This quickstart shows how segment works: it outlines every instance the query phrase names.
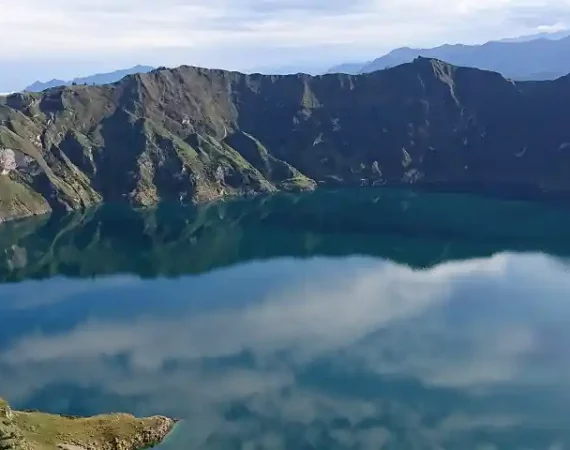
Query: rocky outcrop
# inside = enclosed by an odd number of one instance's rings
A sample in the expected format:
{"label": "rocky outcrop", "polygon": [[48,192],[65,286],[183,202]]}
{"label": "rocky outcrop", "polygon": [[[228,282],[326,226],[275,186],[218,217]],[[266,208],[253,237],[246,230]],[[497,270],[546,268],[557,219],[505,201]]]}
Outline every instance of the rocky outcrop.
{"label": "rocky outcrop", "polygon": [[24,441],[23,437],[15,422],[14,414],[9,405],[0,398],[0,450],[24,450],[30,448]]}
{"label": "rocky outcrop", "polygon": [[[141,450],[153,447],[162,442],[174,427],[175,421],[169,418],[161,416],[157,416],[146,419],[144,425],[138,427],[137,431],[126,435],[112,434],[106,439],[95,438],[91,439],[83,437],[69,437],[66,442],[59,443],[58,446],[61,450]],[[118,421],[124,420],[131,421],[136,419],[133,416],[125,415],[114,415],[113,420]]]}
{"label": "rocky outcrop", "polygon": [[8,175],[9,173],[17,168],[16,160],[16,156],[15,152],[11,149],[5,148],[0,148],[0,175]]}
{"label": "rocky outcrop", "polygon": [[309,190],[319,186],[419,185],[454,190],[487,191],[519,196],[566,196],[570,191],[570,129],[566,126],[570,105],[564,100],[570,92],[570,77],[547,82],[513,82],[496,73],[452,66],[440,61],[419,58],[411,64],[359,76],[336,74],[314,77],[306,75],[269,76],[185,67],[130,76],[113,85],[54,88],[40,94],[22,93],[0,98],[0,146],[21,154],[26,163],[0,177],[0,219],[40,213],[50,209],[71,210],[107,201],[146,205],[165,199],[185,204],[236,195],[252,195],[283,190]]}
{"label": "rocky outcrop", "polygon": [[161,442],[174,427],[175,421],[169,418],[160,416],[138,419],[131,415],[125,414],[116,414],[97,416],[90,418],[86,418],[52,415],[39,412],[26,412],[12,411],[9,405],[4,401],[0,399],[0,449],[6,450],[140,450],[152,447]]}

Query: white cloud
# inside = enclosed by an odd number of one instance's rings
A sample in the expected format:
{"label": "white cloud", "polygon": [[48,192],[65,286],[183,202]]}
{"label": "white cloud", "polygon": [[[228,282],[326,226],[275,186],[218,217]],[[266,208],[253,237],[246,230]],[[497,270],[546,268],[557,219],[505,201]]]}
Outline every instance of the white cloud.
{"label": "white cloud", "polygon": [[[256,49],[260,52],[273,48],[297,48],[301,58],[322,57],[313,50],[324,47],[337,48],[339,61],[350,55],[350,48],[355,56],[365,53],[376,54],[400,45],[425,46],[445,42],[478,41],[536,31],[545,27],[569,26],[570,2],[565,0],[360,0],[356,2],[280,0],[213,0],[206,2],[191,0],[136,1],[132,0],[51,0],[2,0],[0,23],[4,35],[12,37],[1,44],[0,53],[4,58],[11,57],[55,55],[125,55],[131,52],[157,59],[156,49],[169,49],[171,61],[193,63],[192,55],[205,62],[222,63],[225,57],[230,65],[246,66],[264,61],[265,57],[248,55],[249,49]],[[221,53],[222,58],[216,57],[213,52]]]}
{"label": "white cloud", "polygon": [[[43,377],[50,372],[36,367],[63,367],[67,363],[98,361],[102,358],[128,355],[133,370],[151,373],[162,369],[169,361],[195,362],[236,356],[245,351],[253,353],[259,366],[271,370],[284,354],[288,355],[282,364],[299,367],[323,355],[338,351],[351,361],[380,374],[402,374],[411,376],[431,385],[462,388],[518,379],[525,382],[540,382],[532,371],[520,371],[524,358],[540,350],[540,332],[533,320],[547,321],[570,308],[564,300],[570,293],[570,284],[565,270],[546,257],[500,255],[493,258],[443,264],[428,270],[420,271],[386,262],[355,258],[344,263],[324,260],[298,262],[304,267],[298,272],[279,271],[279,278],[268,282],[271,289],[261,290],[268,293],[239,306],[231,303],[201,312],[180,310],[174,317],[140,312],[126,323],[121,319],[88,319],[73,328],[54,335],[34,334],[23,337],[0,355],[0,362],[14,368],[29,368]],[[175,291],[199,294],[205,305],[217,304],[220,292],[210,278],[219,280],[248,272],[247,265],[239,269],[229,269],[198,278],[205,288],[196,282],[192,289],[182,284],[174,284]],[[253,292],[246,278],[231,290],[235,300]],[[469,314],[469,319],[459,323],[442,313],[449,310]],[[395,352],[404,357],[395,361],[386,356]],[[88,289],[97,289],[96,285],[89,283]],[[537,298],[544,300],[537,309]],[[256,273],[255,263],[249,272]],[[72,291],[64,298],[73,298]],[[129,295],[126,289],[119,295]]]}
{"label": "white cloud", "polygon": [[428,47],[448,43],[474,43],[547,31],[556,31],[570,27],[570,0],[356,0],[352,1],[256,0],[140,0],[51,0],[0,0],[0,28],[5,37],[0,46],[0,91],[19,90],[37,80],[66,79],[143,64],[158,66],[176,66],[184,64],[241,70],[322,72],[334,65],[349,61],[367,61],[399,46]]}

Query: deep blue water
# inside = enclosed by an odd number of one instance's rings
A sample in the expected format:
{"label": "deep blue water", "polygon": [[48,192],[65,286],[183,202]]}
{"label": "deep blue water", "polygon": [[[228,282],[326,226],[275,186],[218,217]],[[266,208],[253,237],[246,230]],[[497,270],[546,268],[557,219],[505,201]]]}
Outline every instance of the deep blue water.
{"label": "deep blue water", "polygon": [[183,420],[161,449],[570,449],[570,210],[561,205],[541,205],[444,194],[416,194],[404,191],[371,190],[310,194],[238,201],[189,209],[168,206],[141,212],[111,207],[59,217],[33,219],[0,226],[0,394],[16,407],[82,415],[118,411],[142,415],[164,414]]}

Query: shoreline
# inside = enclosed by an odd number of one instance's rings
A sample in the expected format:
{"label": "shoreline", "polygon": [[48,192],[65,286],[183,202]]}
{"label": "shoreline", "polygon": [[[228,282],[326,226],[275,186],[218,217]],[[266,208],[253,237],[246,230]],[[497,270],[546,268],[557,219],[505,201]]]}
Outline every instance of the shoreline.
{"label": "shoreline", "polygon": [[467,195],[495,200],[561,205],[567,205],[570,200],[570,189],[563,189],[545,190],[536,185],[528,184],[490,183],[486,184],[474,182],[430,182],[410,184],[394,183],[386,183],[374,185],[359,185],[352,183],[328,183],[318,182],[313,189],[294,191],[281,190],[274,192],[259,192],[244,194],[225,194],[206,199],[197,200],[185,205],[178,204],[172,199],[164,199],[145,205],[136,205],[126,202],[113,202],[101,201],[82,207],[73,208],[69,210],[54,209],[50,206],[34,210],[28,209],[24,212],[12,212],[8,214],[0,209],[0,226],[6,224],[34,218],[48,217],[54,214],[81,212],[109,205],[121,205],[136,210],[152,209],[164,204],[174,203],[182,207],[195,207],[201,205],[244,200],[259,197],[268,197],[295,193],[326,192],[334,192],[341,190],[399,189],[416,193],[448,195]]}

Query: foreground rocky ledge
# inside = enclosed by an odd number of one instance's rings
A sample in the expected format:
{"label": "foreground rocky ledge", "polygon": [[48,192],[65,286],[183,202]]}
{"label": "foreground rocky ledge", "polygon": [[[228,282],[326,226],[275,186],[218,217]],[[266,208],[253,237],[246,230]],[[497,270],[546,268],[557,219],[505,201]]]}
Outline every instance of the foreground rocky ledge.
{"label": "foreground rocky ledge", "polygon": [[139,419],[127,414],[113,414],[96,416],[88,418],[78,418],[35,412],[25,412],[13,411],[6,402],[0,399],[0,448],[4,450],[137,450],[151,447],[160,443],[173,428],[175,421],[169,418],[160,416]]}

